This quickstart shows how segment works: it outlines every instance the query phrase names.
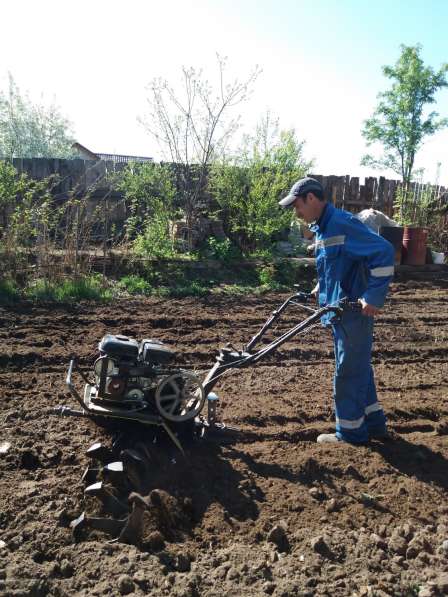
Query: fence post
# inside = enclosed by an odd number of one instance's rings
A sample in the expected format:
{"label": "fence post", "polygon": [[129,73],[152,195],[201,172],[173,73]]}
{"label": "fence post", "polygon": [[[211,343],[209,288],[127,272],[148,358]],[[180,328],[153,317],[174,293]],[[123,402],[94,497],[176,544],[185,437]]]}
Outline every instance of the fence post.
{"label": "fence post", "polygon": [[103,200],[104,225],[103,238],[103,278],[106,274],[106,263],[108,254],[107,243],[108,232],[109,224],[109,211],[108,196],[106,195]]}

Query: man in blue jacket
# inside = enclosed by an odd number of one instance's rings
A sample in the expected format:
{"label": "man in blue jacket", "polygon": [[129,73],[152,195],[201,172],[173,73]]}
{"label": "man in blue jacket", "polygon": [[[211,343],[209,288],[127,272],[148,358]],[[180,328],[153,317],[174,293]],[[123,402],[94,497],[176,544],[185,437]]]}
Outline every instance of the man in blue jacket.
{"label": "man in blue jacket", "polygon": [[316,258],[318,277],[318,298],[320,306],[337,305],[341,299],[346,298],[350,301],[360,301],[362,308],[360,312],[345,312],[341,322],[331,323],[331,315],[324,316],[321,321],[325,325],[331,325],[333,330],[335,356],[334,401],[336,421],[336,434],[322,434],[316,439],[320,443],[334,443],[345,441],[354,444],[364,444],[371,438],[381,438],[387,435],[385,416],[377,398],[371,361],[373,334],[373,319],[383,305],[394,270],[394,250],[391,244],[368,228],[350,213],[336,208],[324,199],[323,187],[317,180],[308,177],[295,182],[288,196],[279,202],[280,206],[294,208],[297,216],[307,222],[315,235]]}

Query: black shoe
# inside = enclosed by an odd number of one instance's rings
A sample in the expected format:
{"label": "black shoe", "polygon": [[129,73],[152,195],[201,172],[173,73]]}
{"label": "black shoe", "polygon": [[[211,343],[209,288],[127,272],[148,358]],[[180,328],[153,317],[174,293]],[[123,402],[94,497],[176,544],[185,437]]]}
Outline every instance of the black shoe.
{"label": "black shoe", "polygon": [[369,432],[369,439],[372,439],[382,441],[386,441],[392,439],[391,436],[387,430],[387,429],[377,432]]}

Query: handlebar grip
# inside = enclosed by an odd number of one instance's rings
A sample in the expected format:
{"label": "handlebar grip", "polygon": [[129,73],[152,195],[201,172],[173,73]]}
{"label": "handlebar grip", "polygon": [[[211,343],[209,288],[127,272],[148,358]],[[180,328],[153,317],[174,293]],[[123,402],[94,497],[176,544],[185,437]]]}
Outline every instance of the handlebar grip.
{"label": "handlebar grip", "polygon": [[301,292],[299,291],[294,295],[294,299],[298,300],[297,301],[305,303],[310,301],[314,298],[312,294],[310,293]]}
{"label": "handlebar grip", "polygon": [[340,301],[340,305],[344,311],[361,312],[363,308],[361,303],[358,301],[353,302],[342,300],[344,301]]}
{"label": "handlebar grip", "polygon": [[67,371],[66,384],[69,388],[70,387],[73,385],[71,380],[72,376],[73,368],[75,364],[75,359],[72,359],[70,362],[68,372]]}

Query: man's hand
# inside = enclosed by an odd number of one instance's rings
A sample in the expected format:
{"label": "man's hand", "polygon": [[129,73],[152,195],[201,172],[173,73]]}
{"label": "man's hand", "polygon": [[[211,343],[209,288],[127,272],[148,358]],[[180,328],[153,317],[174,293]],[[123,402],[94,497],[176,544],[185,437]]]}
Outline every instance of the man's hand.
{"label": "man's hand", "polygon": [[380,309],[379,308],[369,304],[365,301],[366,300],[362,298],[358,300],[361,303],[362,307],[362,315],[366,316],[370,316],[373,317],[379,313],[380,313]]}
{"label": "man's hand", "polygon": [[311,243],[313,244],[308,245],[305,250],[306,250],[307,255],[314,255],[315,251],[315,243]]}

